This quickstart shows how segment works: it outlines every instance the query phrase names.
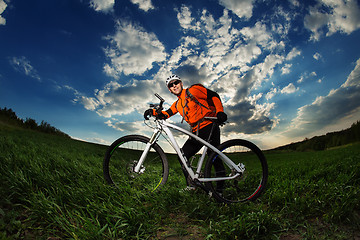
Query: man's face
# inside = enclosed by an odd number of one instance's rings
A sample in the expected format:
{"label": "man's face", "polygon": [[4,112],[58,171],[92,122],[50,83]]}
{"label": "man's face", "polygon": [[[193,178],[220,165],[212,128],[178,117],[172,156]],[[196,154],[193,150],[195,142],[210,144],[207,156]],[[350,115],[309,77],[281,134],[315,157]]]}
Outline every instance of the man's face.
{"label": "man's face", "polygon": [[182,84],[181,80],[175,80],[171,81],[168,85],[169,89],[169,91],[172,93],[176,95],[178,95],[182,92],[183,88],[183,82]]}

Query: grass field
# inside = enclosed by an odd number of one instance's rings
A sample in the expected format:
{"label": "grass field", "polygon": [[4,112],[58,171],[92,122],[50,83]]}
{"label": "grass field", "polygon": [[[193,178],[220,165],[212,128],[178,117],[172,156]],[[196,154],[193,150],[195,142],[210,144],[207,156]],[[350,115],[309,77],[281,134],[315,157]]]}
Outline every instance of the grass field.
{"label": "grass field", "polygon": [[5,125],[0,122],[0,175],[1,179],[0,196],[0,239],[282,239],[286,240],[301,239],[360,239],[360,143],[318,152],[265,152],[269,167],[269,179],[267,189],[264,195],[256,201],[243,204],[224,205],[218,203],[201,192],[189,193],[182,193],[178,191],[186,185],[175,156],[169,156],[170,170],[169,180],[162,191],[150,194],[134,193],[125,188],[119,190],[105,184],[102,174],[102,161],[107,147],[91,144]]}

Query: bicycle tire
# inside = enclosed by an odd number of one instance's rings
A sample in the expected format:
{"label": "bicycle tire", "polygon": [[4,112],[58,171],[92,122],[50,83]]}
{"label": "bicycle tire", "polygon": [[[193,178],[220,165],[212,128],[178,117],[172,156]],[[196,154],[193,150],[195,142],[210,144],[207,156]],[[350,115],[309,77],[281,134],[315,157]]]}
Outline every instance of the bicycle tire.
{"label": "bicycle tire", "polygon": [[165,184],[168,178],[169,171],[168,162],[165,154],[161,147],[157,144],[153,144],[143,164],[140,169],[139,173],[134,173],[134,168],[142,153],[146,144],[148,143],[150,139],[144,136],[138,135],[128,135],[118,139],[111,144],[106,153],[103,163],[103,174],[106,182],[115,186],[121,189],[132,191],[136,191],[153,192],[161,188],[161,186]]}
{"label": "bicycle tire", "polygon": [[[233,139],[225,142],[219,145],[218,149],[226,155],[238,166],[243,166],[245,170],[242,175],[232,180],[217,181],[206,182],[206,186],[212,192],[212,196],[218,201],[226,203],[232,203],[243,202],[257,199],[264,191],[267,183],[268,175],[268,168],[266,158],[260,149],[254,144],[246,140],[240,139]],[[204,174],[206,178],[212,178],[216,176],[214,164],[215,161],[221,161],[221,160],[216,153],[212,153],[207,160],[205,167]],[[224,162],[223,164],[225,172],[218,171],[218,176],[230,176],[234,174]]]}

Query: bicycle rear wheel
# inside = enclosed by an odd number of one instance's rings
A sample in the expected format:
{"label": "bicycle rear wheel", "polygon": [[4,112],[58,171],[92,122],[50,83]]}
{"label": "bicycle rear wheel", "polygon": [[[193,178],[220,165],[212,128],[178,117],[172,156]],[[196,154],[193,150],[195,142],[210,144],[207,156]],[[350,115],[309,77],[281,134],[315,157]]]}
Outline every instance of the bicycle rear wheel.
{"label": "bicycle rear wheel", "polygon": [[[207,182],[206,185],[211,191],[215,199],[222,202],[229,203],[244,202],[250,200],[256,200],[264,190],[267,182],[268,174],[268,168],[266,159],[261,150],[254,144],[248,141],[240,139],[235,139],[224,142],[217,148],[238,166],[244,169],[244,172],[234,179]],[[217,153],[212,153],[209,157],[205,167],[205,178],[225,177],[223,176],[230,177],[236,174],[235,170],[230,169],[225,163],[221,164],[221,160]],[[220,167],[221,172],[219,169],[219,165],[224,167]],[[215,166],[217,166],[217,171],[215,170]]]}
{"label": "bicycle rear wheel", "polygon": [[121,189],[127,189],[130,191],[139,191],[152,192],[159,189],[167,181],[169,172],[167,159],[165,154],[158,144],[153,144],[149,152],[138,173],[134,172],[134,169],[144,150],[146,145],[149,141],[149,138],[138,135],[129,135],[118,139],[108,148],[103,163],[103,171],[104,177],[107,183],[112,184]]}

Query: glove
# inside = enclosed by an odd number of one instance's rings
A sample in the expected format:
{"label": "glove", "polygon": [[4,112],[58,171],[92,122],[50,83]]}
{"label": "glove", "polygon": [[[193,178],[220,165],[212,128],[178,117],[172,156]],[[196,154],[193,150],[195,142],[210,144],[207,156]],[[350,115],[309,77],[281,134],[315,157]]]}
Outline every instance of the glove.
{"label": "glove", "polygon": [[149,120],[149,117],[155,115],[152,113],[154,113],[153,109],[147,109],[144,113],[144,118],[147,120]]}
{"label": "glove", "polygon": [[164,113],[160,112],[160,113],[156,115],[158,119],[164,119],[162,120],[167,119],[167,117]]}
{"label": "glove", "polygon": [[218,120],[219,123],[221,124],[225,122],[226,120],[227,122],[227,114],[226,114],[223,112],[218,112],[216,116]]}

